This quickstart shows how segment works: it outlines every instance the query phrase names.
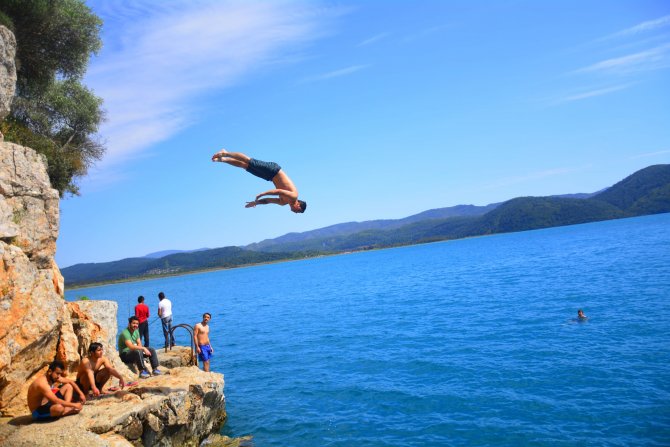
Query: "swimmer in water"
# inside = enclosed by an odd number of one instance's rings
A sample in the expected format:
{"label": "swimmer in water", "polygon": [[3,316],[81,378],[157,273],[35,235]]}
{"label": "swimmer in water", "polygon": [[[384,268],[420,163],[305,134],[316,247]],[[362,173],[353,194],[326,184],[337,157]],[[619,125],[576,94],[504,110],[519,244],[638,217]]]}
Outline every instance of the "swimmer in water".
{"label": "swimmer in water", "polygon": [[588,318],[584,313],[582,309],[579,309],[578,312],[577,317],[577,321],[578,321],[582,322],[587,320]]}

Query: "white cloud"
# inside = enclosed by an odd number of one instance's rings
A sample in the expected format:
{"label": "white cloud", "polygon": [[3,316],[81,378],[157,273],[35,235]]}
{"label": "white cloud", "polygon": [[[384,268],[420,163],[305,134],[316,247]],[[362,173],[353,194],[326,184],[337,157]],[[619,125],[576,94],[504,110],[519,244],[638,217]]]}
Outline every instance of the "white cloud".
{"label": "white cloud", "polygon": [[[554,105],[571,102],[602,96],[629,88],[638,83],[644,82],[646,73],[670,68],[670,44],[667,33],[658,31],[670,26],[670,14],[656,19],[646,21],[625,29],[595,40],[591,43],[605,44],[606,48],[601,49],[609,55],[620,54],[616,57],[608,57],[584,67],[568,72],[568,75],[581,77],[582,82],[586,81],[591,84],[600,84],[599,88],[577,87],[572,90],[583,90],[575,94],[567,94],[557,100],[550,101],[550,105]],[[611,45],[615,38],[619,40],[615,46]],[[629,82],[623,84],[624,80]]]}
{"label": "white cloud", "polygon": [[346,76],[366,68],[371,65],[356,65],[352,66],[325,73],[309,77],[304,79],[303,82],[309,82],[320,81],[338,77]]}
{"label": "white cloud", "polygon": [[114,164],[135,156],[144,149],[168,138],[189,125],[188,118],[199,95],[233,86],[255,71],[289,60],[300,46],[324,35],[324,22],[342,12],[299,2],[198,2],[182,1],[148,5],[140,3],[102,3],[99,10],[105,20],[105,11],[110,11],[110,26],[125,26],[109,36],[111,41],[105,43],[106,48],[92,64],[86,81],[105,102],[104,107],[108,112],[108,121],[101,127],[101,134],[107,142],[108,151],[102,165]]}
{"label": "white cloud", "polygon": [[494,189],[531,181],[539,180],[550,177],[568,174],[585,170],[591,167],[591,165],[585,165],[585,166],[566,168],[555,168],[531,173],[524,175],[504,178],[493,184],[486,185],[482,188],[483,190]]}
{"label": "white cloud", "polygon": [[661,155],[670,154],[670,150],[663,150],[659,151],[653,152],[648,153],[640,154],[633,156],[630,157],[630,159],[636,159],[654,157]]}
{"label": "white cloud", "polygon": [[603,88],[591,90],[567,96],[554,101],[554,105],[569,102],[581,100],[604,95],[626,89],[634,84],[630,83],[626,84]]}
{"label": "white cloud", "polygon": [[357,46],[360,47],[372,44],[389,36],[389,33],[384,32],[371,37],[359,43]]}
{"label": "white cloud", "polygon": [[634,26],[610,35],[605,38],[606,39],[618,37],[631,36],[655,30],[661,28],[665,27],[670,26],[670,15],[668,15],[652,20],[643,22]]}
{"label": "white cloud", "polygon": [[612,72],[625,74],[633,72],[653,70],[666,67],[670,65],[668,58],[670,51],[670,44],[664,44],[651,49],[620,57],[608,59],[577,70],[574,73]]}

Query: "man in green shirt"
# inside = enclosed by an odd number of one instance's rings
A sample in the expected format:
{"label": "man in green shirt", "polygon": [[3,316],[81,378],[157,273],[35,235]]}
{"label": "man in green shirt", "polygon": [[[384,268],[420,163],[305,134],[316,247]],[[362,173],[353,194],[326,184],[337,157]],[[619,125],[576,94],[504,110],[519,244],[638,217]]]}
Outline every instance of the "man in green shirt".
{"label": "man in green shirt", "polygon": [[118,348],[121,360],[127,364],[134,364],[140,373],[140,378],[148,378],[150,375],[144,364],[144,357],[149,357],[150,363],[153,371],[153,375],[159,375],[163,373],[158,369],[159,363],[155,348],[147,347],[143,347],[141,341],[139,331],[139,319],[135,316],[130,316],[128,327],[122,331],[118,338]]}

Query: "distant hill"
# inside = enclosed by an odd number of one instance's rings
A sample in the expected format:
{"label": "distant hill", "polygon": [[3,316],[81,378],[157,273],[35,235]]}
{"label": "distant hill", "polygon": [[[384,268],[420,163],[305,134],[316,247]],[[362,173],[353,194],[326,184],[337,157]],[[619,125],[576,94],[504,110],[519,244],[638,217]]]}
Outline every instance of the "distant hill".
{"label": "distant hill", "polygon": [[463,205],[429,210],[401,219],[364,221],[365,222],[351,222],[339,224],[301,233],[290,233],[280,237],[251,244],[243,247],[250,250],[269,252],[303,250],[325,250],[330,248],[330,241],[358,233],[374,230],[382,231],[387,230],[393,230],[414,223],[429,220],[459,217],[471,217],[484,215],[500,204],[491,204],[486,206]]}
{"label": "distant hill", "polygon": [[172,254],[181,253],[190,253],[200,251],[209,250],[209,248],[199,248],[201,249],[189,250],[165,250],[152,253],[145,255],[144,258],[153,258],[155,259],[164,257]]}
{"label": "distant hill", "polygon": [[301,255],[290,253],[263,253],[255,252],[236,247],[225,247],[188,253],[175,253],[158,259],[146,258],[129,258],[111,262],[78,264],[65,268],[61,271],[68,285],[108,282],[136,278],[169,275],[182,272],[216,268],[230,268],[245,265],[291,259]]}
{"label": "distant hill", "polygon": [[184,252],[181,250],[164,250],[162,251],[161,251],[150,253],[144,256],[144,258],[160,258],[169,255]]}
{"label": "distant hill", "polygon": [[668,212],[670,204],[670,165],[654,165],[640,170],[597,195],[593,198],[610,204],[620,209],[629,215],[654,214]]}
{"label": "distant hill", "polygon": [[79,264],[62,269],[62,273],[68,286],[166,275],[207,269],[222,268],[309,257],[320,255],[412,244],[482,235],[535,229],[651,214],[670,212],[670,165],[655,165],[638,171],[609,188],[593,194],[571,194],[547,197],[519,197],[503,203],[484,206],[462,205],[425,211],[402,219],[344,223],[301,233],[290,233],[283,236],[242,247],[228,247],[173,253],[160,257],[130,258],[112,262],[91,264]]}
{"label": "distant hill", "polygon": [[626,217],[625,213],[616,207],[607,203],[592,199],[582,199],[551,197],[524,197],[510,200],[471,224],[469,228],[470,235],[481,235],[553,227]]}

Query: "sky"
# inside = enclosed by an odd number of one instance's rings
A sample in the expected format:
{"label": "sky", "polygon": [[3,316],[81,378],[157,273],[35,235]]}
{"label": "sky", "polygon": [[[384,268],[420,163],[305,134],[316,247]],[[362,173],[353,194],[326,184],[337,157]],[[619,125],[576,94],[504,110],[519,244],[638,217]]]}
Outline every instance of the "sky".
{"label": "sky", "polygon": [[[649,165],[670,162],[670,3],[664,0],[568,0],[541,2],[534,0],[315,1],[91,0],[86,3],[103,21],[101,51],[91,59],[84,83],[103,99],[107,118],[98,135],[107,146],[106,154],[79,183],[82,195],[62,199],[56,259],[61,268],[79,263],[106,262],[170,249],[187,250],[245,244],[345,222],[401,218],[427,210],[461,204],[485,205],[517,197],[596,192]],[[244,209],[244,204],[273,185],[234,167],[210,161],[213,153],[223,148],[281,164],[309,206],[303,215],[275,205]]]}

